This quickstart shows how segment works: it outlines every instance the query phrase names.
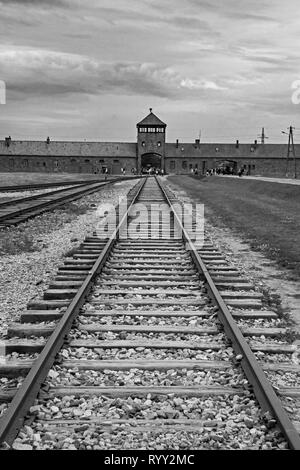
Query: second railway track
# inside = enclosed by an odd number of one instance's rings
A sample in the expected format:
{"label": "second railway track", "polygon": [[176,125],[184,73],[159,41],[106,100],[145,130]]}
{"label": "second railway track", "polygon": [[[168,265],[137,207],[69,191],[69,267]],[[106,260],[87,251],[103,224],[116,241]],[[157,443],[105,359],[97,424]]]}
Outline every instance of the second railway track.
{"label": "second railway track", "polygon": [[92,193],[102,188],[103,186],[117,182],[126,180],[126,178],[117,178],[104,182],[89,182],[77,184],[73,186],[45,193],[22,198],[14,199],[1,203],[0,204],[0,228],[7,227],[21,223],[46,211],[54,209],[68,202],[73,201],[81,197]]}
{"label": "second railway track", "polygon": [[[264,307],[262,296],[231,266],[207,238],[198,250],[187,250],[187,243],[193,248],[187,227],[180,236],[172,229],[171,237],[164,237],[165,222],[156,215],[150,224],[148,210],[151,204],[165,204],[165,212],[175,201],[170,193],[153,177],[138,183],[131,202],[142,203],[147,210],[140,213],[141,230],[137,239],[119,237],[120,231],[127,227],[127,219],[121,217],[119,228],[106,241],[96,235],[88,237],[71,259],[66,260],[42,300],[31,302],[18,323],[12,324],[2,345],[7,356],[0,364],[0,374],[5,378],[0,397],[4,405],[0,425],[0,439],[4,447],[53,449],[254,449],[283,448],[300,449],[299,430],[299,387],[276,387],[277,395],[271,384],[273,374],[299,374],[299,365],[291,360],[297,349],[281,340],[286,330],[274,312]],[[128,222],[129,229],[134,222],[130,206]],[[149,231],[155,230],[159,238],[150,237]],[[175,222],[180,223],[175,212]]]}

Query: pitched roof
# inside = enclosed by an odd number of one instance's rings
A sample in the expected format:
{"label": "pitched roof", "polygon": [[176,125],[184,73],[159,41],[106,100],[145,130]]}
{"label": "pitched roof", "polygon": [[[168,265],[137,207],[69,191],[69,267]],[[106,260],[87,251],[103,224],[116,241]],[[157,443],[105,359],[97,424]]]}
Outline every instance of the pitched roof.
{"label": "pitched roof", "polygon": [[137,126],[166,126],[166,124],[159,119],[154,113],[153,114],[151,108],[150,110],[150,114],[137,124]]}

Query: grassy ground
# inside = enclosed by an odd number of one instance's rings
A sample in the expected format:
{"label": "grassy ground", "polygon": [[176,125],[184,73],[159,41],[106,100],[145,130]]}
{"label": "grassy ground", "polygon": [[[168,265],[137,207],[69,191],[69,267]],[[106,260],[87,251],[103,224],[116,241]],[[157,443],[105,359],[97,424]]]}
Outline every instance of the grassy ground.
{"label": "grassy ground", "polygon": [[291,277],[300,277],[300,186],[259,181],[214,177],[209,177],[201,179],[183,175],[168,177],[168,181],[176,186],[178,190],[183,190],[196,202],[204,203],[206,216],[210,222],[219,226],[226,226],[235,230],[247,240],[254,249],[261,250],[270,257],[277,260],[280,265],[292,270]]}
{"label": "grassy ground", "polygon": [[13,172],[11,173],[0,173],[0,186],[4,186],[23,185],[35,183],[36,184],[76,181],[77,180],[83,181],[88,180],[95,180],[99,179],[100,181],[104,180],[104,175],[86,174],[54,173],[23,173]]}

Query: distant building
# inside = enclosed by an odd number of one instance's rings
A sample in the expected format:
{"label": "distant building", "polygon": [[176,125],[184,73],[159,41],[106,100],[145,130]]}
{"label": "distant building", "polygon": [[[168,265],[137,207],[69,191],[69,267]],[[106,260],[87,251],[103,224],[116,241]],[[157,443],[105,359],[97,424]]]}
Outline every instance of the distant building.
{"label": "distant building", "polygon": [[[244,168],[244,173],[274,176],[282,176],[286,174],[287,161],[286,157],[287,145],[283,144],[263,144],[253,143],[243,144],[238,141],[231,144],[213,143],[201,143],[198,138],[192,143],[181,143],[178,139],[173,143],[166,142],[166,131],[167,125],[154,114],[150,107],[150,113],[137,124],[137,142],[74,142],[52,141],[49,137],[43,141],[16,141],[10,137],[0,141],[0,171],[50,172],[86,173],[95,174],[103,173],[121,174],[121,169],[128,174],[152,167],[162,169],[167,174],[190,174],[196,170],[198,175],[205,174],[207,170],[215,168],[230,167],[236,172],[239,168]],[[296,145],[296,155],[300,157],[300,145]]]}

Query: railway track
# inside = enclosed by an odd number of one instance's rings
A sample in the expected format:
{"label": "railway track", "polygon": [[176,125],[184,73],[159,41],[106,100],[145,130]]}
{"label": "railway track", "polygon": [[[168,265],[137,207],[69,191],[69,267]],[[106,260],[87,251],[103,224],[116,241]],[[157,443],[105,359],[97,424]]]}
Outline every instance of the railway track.
{"label": "railway track", "polygon": [[89,183],[95,183],[100,182],[99,179],[94,179],[96,180],[90,179],[92,180],[81,180],[54,182],[44,183],[34,184],[36,183],[28,184],[13,185],[5,186],[0,186],[0,193],[3,192],[13,192],[36,190],[48,189],[48,188],[64,186],[70,186],[83,185]]}
{"label": "railway track", "polygon": [[94,192],[98,190],[102,187],[109,184],[124,180],[127,178],[118,178],[103,182],[88,182],[65,188],[41,194],[15,199],[0,203],[0,228],[16,225],[40,214],[46,211],[51,210],[67,202],[75,200],[83,196]]}
{"label": "railway track", "polygon": [[139,182],[131,193],[129,204],[142,203],[145,208],[138,217],[142,225],[137,240],[118,236],[128,227],[132,229],[134,222],[133,206],[129,205],[129,217],[121,216],[118,227],[106,241],[97,235],[88,237],[71,259],[66,259],[41,301],[32,301],[21,315],[20,322],[12,324],[2,345],[7,357],[0,363],[0,375],[5,378],[0,395],[3,414],[0,420],[0,440],[4,447],[22,448],[97,449],[255,449],[282,448],[299,449],[300,389],[296,386],[271,386],[279,378],[300,373],[299,364],[291,359],[299,351],[282,339],[286,330],[277,314],[264,306],[262,295],[227,262],[208,239],[196,250],[187,250],[187,243],[192,247],[189,233],[193,227],[186,224],[180,235],[175,228],[180,222],[176,208],[171,237],[155,238],[149,236],[149,229],[160,237],[169,228],[166,219],[155,217],[150,223],[147,210],[150,204],[164,204],[164,212],[177,201],[154,177]]}

